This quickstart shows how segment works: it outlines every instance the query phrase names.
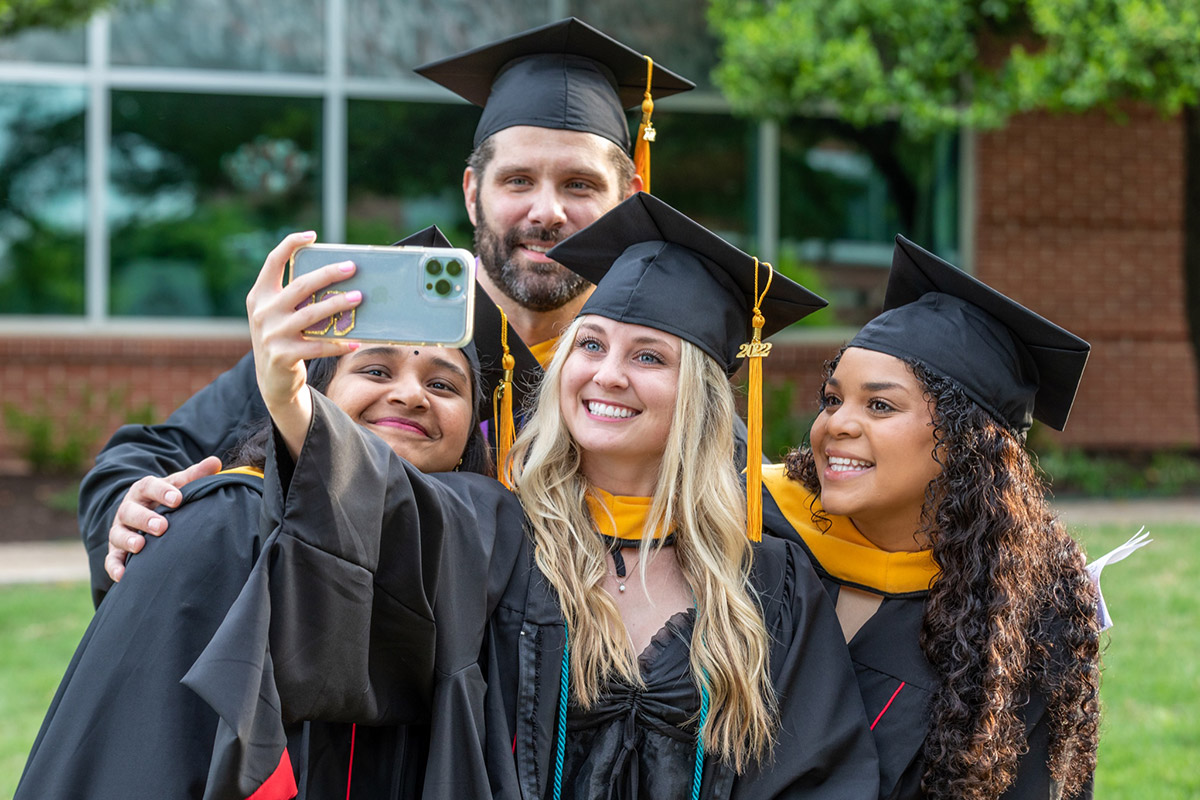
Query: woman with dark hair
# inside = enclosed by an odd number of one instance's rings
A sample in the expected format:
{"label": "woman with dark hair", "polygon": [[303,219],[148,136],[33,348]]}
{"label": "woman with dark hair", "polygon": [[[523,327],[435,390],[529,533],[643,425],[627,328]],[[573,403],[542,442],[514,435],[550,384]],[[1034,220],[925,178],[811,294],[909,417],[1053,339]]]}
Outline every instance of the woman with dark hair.
{"label": "woman with dark hair", "polygon": [[827,367],[819,411],[808,442],[764,476],[764,521],[769,531],[805,545],[833,597],[856,670],[880,757],[881,797],[971,800],[1074,797],[1089,793],[1099,730],[1097,595],[1082,552],[1047,505],[1044,485],[1023,445],[1033,416],[1060,430],[1065,423],[1090,347],[1082,341],[899,236],[884,313],[866,326]]}
{"label": "woman with dark hair", "polygon": [[[74,797],[107,800],[138,798],[228,797],[226,750],[222,749],[225,725],[212,707],[182,682],[235,602],[268,542],[259,522],[263,504],[263,468],[273,428],[267,419],[225,458],[226,472],[185,485],[181,506],[170,512],[171,535],[151,538],[101,604],[69,666],[32,749],[15,797],[21,800]],[[422,471],[443,472],[466,469],[492,474],[490,451],[479,427],[478,365],[471,345],[464,349],[369,347],[338,357],[315,358],[307,364],[307,383],[396,455]],[[333,721],[295,721],[286,731],[289,772],[297,776],[290,797],[326,797],[345,794],[352,757],[375,763],[374,772],[360,771],[356,796],[382,798],[416,794],[428,731],[420,725],[360,729]],[[249,662],[261,656],[248,641],[239,656]],[[277,256],[295,244],[287,239]]]}

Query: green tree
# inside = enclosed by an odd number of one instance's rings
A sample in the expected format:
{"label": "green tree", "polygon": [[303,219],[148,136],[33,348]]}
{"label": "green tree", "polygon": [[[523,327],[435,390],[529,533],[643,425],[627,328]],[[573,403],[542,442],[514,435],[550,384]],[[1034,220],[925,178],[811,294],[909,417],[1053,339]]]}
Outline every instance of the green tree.
{"label": "green tree", "polygon": [[27,29],[42,27],[55,28],[64,28],[87,21],[95,12],[115,4],[116,0],[0,0],[0,38],[10,37]]}
{"label": "green tree", "polygon": [[1119,116],[1122,101],[1142,101],[1169,115],[1181,114],[1185,131],[1184,257],[1185,305],[1195,357],[1200,368],[1200,5],[1194,0],[711,0],[709,20],[721,43],[721,60],[714,77],[736,111],[767,118],[803,115],[836,119],[853,132],[899,127],[921,136],[962,127],[987,128],[1001,125],[1012,115],[1035,110],[1078,112],[1100,108]]}

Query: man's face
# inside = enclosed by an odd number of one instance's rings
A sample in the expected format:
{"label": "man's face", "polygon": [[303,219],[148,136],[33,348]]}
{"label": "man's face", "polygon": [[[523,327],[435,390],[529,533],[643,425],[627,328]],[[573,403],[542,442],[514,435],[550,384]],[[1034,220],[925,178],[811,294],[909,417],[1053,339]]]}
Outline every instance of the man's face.
{"label": "man's face", "polygon": [[491,136],[494,152],[481,176],[469,168],[464,178],[464,191],[469,215],[475,227],[475,251],[490,280],[518,304],[533,311],[550,311],[565,305],[588,288],[590,283],[545,256],[551,246],[594,221],[642,186],[639,177],[624,186],[611,156],[612,143],[595,134],[527,126],[518,126],[502,130]]}

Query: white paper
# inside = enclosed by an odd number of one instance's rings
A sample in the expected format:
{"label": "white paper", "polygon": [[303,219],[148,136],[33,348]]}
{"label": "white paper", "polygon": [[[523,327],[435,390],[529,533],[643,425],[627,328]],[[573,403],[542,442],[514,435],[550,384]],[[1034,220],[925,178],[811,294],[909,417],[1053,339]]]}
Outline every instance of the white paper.
{"label": "white paper", "polygon": [[1153,541],[1143,525],[1136,534],[1124,543],[1087,565],[1087,569],[1096,585],[1098,598],[1098,616],[1101,631],[1107,630],[1113,626],[1113,621],[1107,609],[1100,585],[1100,579],[1101,573],[1105,566],[1121,561],[1135,551]]}

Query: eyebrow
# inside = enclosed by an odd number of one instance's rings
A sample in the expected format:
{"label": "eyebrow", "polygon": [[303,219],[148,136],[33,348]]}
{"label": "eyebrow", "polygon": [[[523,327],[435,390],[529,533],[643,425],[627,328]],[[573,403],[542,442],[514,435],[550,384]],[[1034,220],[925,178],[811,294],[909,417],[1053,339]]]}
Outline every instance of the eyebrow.
{"label": "eyebrow", "polygon": [[[650,335],[639,335],[633,339],[633,344],[652,344],[665,348],[669,347],[670,343],[666,338]],[[580,329],[587,329],[601,334],[608,335],[608,331],[601,326],[594,323],[582,323]]]}
{"label": "eyebrow", "polygon": [[[905,385],[895,382],[880,381],[882,382],[867,382],[863,384],[861,388],[869,392],[877,392],[893,390],[899,390],[906,391],[909,389]],[[840,388],[841,384],[836,378],[831,377],[825,382],[829,385]]]}

